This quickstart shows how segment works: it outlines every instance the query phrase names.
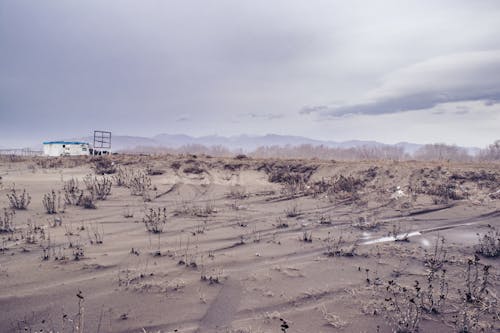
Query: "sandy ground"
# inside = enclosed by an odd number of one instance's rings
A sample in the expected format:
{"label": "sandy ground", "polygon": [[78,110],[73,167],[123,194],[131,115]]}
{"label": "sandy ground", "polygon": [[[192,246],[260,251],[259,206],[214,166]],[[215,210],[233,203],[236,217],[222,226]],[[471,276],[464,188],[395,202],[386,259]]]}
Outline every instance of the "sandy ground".
{"label": "sandy ground", "polygon": [[[11,188],[26,189],[33,199],[26,210],[17,210],[14,216],[15,231],[0,233],[0,331],[116,332],[391,332],[398,328],[388,286],[392,281],[411,290],[416,280],[428,291],[429,259],[443,236],[446,256],[436,274],[446,270],[445,280],[435,280],[433,292],[438,296],[441,282],[446,284],[446,304],[437,311],[421,311],[419,326],[421,332],[457,332],[465,311],[475,325],[469,331],[499,332],[499,259],[479,255],[480,262],[472,267],[472,281],[476,267],[480,275],[471,287],[480,288],[485,265],[491,265],[484,291],[475,302],[466,302],[468,260],[474,257],[479,237],[495,227],[500,228],[500,169],[500,165],[405,162],[354,162],[278,161],[177,156],[112,156],[113,163],[125,170],[157,170],[146,198],[132,195],[129,188],[113,184],[110,197],[96,202],[96,210],[69,205],[54,215],[47,214],[42,203],[42,197],[53,189],[62,197],[63,184],[74,177],[84,189],[83,177],[94,173],[90,159],[29,159],[0,161],[0,209],[9,207],[7,196]],[[142,219],[152,207],[166,207],[167,220],[162,233],[148,233]],[[352,181],[354,188],[337,181],[341,175]],[[399,292],[399,306],[405,311],[405,293]],[[84,255],[75,261],[75,246],[81,246]],[[95,230],[104,237],[102,244],[96,244]]]}

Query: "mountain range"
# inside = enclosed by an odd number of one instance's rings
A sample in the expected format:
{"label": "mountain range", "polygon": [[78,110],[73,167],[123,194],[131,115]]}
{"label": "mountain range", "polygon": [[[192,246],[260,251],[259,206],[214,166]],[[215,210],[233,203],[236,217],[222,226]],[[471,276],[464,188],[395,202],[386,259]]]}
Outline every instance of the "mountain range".
{"label": "mountain range", "polygon": [[[141,147],[152,147],[159,148],[164,147],[173,148],[177,148],[188,145],[221,146],[233,151],[240,150],[244,152],[249,152],[263,146],[297,146],[305,144],[316,146],[322,145],[331,148],[351,148],[365,146],[374,147],[393,146],[402,147],[405,153],[412,154],[424,145],[420,144],[407,142],[400,142],[392,145],[373,141],[356,140],[342,141],[318,140],[300,136],[280,135],[275,134],[259,135],[250,135],[224,136],[213,135],[209,136],[195,137],[183,134],[167,134],[163,133],[152,137],[131,136],[123,135],[116,135],[112,137],[112,151],[118,151],[129,150]],[[93,137],[89,136],[88,137],[74,138],[71,140],[79,140],[93,143]],[[476,147],[464,147],[472,155],[476,154],[480,149]]]}

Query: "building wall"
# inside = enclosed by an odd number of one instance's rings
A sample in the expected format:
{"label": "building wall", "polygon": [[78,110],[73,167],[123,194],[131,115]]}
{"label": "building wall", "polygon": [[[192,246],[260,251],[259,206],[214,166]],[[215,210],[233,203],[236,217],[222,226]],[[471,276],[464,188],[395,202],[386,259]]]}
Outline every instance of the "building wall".
{"label": "building wall", "polygon": [[49,144],[44,144],[44,155],[49,156],[70,156],[89,155],[89,144],[70,144],[54,143]]}

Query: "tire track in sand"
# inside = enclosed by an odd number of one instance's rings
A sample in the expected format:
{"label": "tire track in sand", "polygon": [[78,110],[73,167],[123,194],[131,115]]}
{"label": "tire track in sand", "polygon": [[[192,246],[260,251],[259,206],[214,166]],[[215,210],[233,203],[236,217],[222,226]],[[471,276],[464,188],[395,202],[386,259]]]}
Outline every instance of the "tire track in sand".
{"label": "tire track in sand", "polygon": [[196,333],[213,333],[220,332],[224,327],[229,327],[237,312],[242,293],[242,288],[240,282],[234,278],[230,278],[224,282],[222,288],[204,316],[201,320]]}

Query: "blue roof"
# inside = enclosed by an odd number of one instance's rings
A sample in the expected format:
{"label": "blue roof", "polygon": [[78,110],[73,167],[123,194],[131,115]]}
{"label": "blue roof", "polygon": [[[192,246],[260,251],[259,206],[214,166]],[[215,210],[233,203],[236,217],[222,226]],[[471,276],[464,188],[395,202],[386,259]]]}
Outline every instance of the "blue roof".
{"label": "blue roof", "polygon": [[87,142],[71,141],[45,141],[47,142],[43,142],[43,144],[66,144],[71,145],[71,144],[75,145],[88,144]]}

